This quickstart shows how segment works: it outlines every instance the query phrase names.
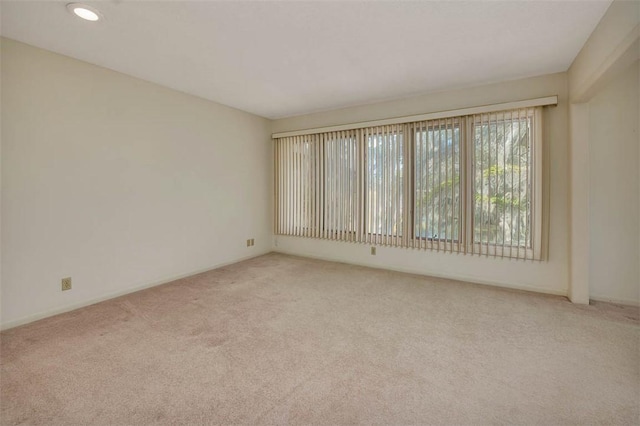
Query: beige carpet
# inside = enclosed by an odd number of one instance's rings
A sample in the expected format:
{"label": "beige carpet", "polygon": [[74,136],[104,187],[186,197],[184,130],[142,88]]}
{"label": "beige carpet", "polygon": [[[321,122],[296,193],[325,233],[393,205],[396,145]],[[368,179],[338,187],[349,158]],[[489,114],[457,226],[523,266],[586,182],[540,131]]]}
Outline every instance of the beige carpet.
{"label": "beige carpet", "polygon": [[612,305],[574,306],[565,299],[276,254],[271,254],[112,300],[1,333],[1,424],[100,425],[150,424],[354,424],[637,424],[640,420],[640,369],[638,309]]}

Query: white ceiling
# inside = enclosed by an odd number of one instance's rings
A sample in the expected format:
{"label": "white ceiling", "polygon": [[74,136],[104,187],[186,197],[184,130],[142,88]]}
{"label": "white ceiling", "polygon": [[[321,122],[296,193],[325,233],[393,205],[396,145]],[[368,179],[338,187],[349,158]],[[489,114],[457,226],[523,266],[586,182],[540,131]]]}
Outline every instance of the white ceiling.
{"label": "white ceiling", "polygon": [[453,1],[415,2],[391,1],[293,2],[145,1],[115,0],[98,2],[83,2],[98,8],[106,19],[95,24],[73,17],[65,7],[66,2],[1,1],[1,35],[269,118],[276,118],[415,95],[435,91],[563,71],[567,69],[612,1]]}

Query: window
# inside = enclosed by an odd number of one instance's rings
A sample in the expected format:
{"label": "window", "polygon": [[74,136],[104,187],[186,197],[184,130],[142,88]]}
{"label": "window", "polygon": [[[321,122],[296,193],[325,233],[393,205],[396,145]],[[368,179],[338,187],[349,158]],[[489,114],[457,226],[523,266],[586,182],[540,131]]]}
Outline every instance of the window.
{"label": "window", "polygon": [[539,111],[528,109],[476,116],[471,119],[472,164],[470,168],[473,172],[472,185],[472,232],[473,252],[513,257],[540,258],[541,174],[541,144],[537,127],[541,120]]}
{"label": "window", "polygon": [[442,120],[426,123],[420,123],[414,127],[414,174],[413,178],[414,186],[413,208],[414,214],[414,238],[418,239],[419,245],[431,248],[445,249],[459,243],[462,230],[460,195],[461,191],[460,170],[461,150],[460,152],[461,118]]}
{"label": "window", "polygon": [[541,235],[542,169],[541,110],[537,107],[360,128],[352,130],[275,138],[276,193],[275,232],[280,234],[452,252],[526,259],[540,259]]}
{"label": "window", "polygon": [[357,222],[356,218],[358,205],[357,182],[357,141],[355,134],[345,133],[341,134],[328,135],[325,139],[323,146],[323,162],[324,168],[323,199],[326,207],[323,211],[323,234],[328,235],[333,239],[352,241],[352,237],[356,230]]}

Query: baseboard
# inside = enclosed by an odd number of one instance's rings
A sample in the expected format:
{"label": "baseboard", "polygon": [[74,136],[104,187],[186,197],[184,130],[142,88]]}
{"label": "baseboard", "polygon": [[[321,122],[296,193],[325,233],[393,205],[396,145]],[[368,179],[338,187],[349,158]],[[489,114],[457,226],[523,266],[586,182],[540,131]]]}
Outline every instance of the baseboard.
{"label": "baseboard", "polygon": [[259,253],[229,261],[218,263],[205,268],[152,282],[110,293],[82,302],[72,304],[38,313],[0,324],[0,330],[3,331],[33,322],[42,319],[92,305],[97,303],[156,286],[165,284],[187,277],[253,258],[267,254],[273,250],[267,249]]}
{"label": "baseboard", "polygon": [[636,300],[624,299],[612,298],[604,296],[591,296],[590,299],[597,302],[601,302],[610,303],[629,306],[640,307],[640,301]]}
{"label": "baseboard", "polygon": [[296,256],[347,264],[362,266],[375,269],[380,269],[432,277],[461,281],[473,284],[477,284],[523,291],[561,296],[567,297],[567,292],[532,286],[516,285],[496,281],[482,280],[475,277],[458,274],[444,274],[416,269],[375,264],[371,264],[364,262],[356,262],[341,260],[337,260],[333,258],[300,252],[299,251],[293,252],[276,247],[271,251],[279,253]]}

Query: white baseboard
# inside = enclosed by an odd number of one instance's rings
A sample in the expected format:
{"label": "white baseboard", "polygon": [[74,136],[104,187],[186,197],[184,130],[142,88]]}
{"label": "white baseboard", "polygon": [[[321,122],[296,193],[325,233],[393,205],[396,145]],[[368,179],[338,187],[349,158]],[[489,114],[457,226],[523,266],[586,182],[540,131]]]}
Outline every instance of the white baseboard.
{"label": "white baseboard", "polygon": [[74,310],[88,306],[107,300],[174,281],[190,276],[205,272],[242,261],[261,256],[272,251],[268,249],[258,253],[236,259],[215,264],[205,268],[152,282],[110,293],[85,301],[68,305],[38,313],[0,324],[0,330],[6,330],[42,319]]}
{"label": "white baseboard", "polygon": [[625,299],[612,298],[604,296],[591,296],[590,299],[597,302],[601,302],[612,303],[616,304],[632,306],[636,307],[640,307],[640,301],[637,300]]}
{"label": "white baseboard", "polygon": [[377,269],[381,269],[413,274],[461,281],[469,283],[525,291],[567,297],[567,292],[545,288],[535,287],[536,286],[517,285],[496,281],[482,280],[475,277],[458,274],[444,274],[421,270],[414,268],[399,267],[362,262],[347,261],[333,258],[326,256],[321,256],[297,251],[293,252],[274,246],[273,251],[279,253],[315,259],[361,266]]}

